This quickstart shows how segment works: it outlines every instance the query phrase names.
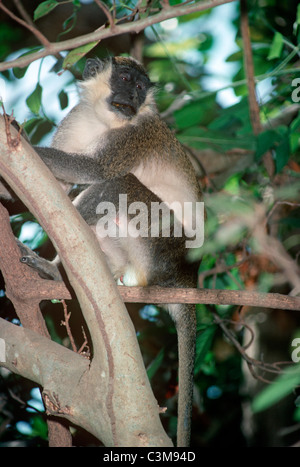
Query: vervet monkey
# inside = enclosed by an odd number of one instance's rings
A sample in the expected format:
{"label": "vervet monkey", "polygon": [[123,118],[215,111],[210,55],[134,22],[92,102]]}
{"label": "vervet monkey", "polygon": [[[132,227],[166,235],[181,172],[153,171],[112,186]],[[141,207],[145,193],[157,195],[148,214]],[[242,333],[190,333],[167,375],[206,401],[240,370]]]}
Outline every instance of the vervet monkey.
{"label": "vervet monkey", "polygon": [[[84,70],[80,101],[61,123],[55,135],[51,148],[35,148],[57,179],[66,184],[82,184],[88,186],[73,202],[88,224],[97,232],[97,226],[103,212],[99,214],[98,203],[110,203],[116,207],[116,214],[111,215],[112,225],[116,226],[117,236],[113,238],[98,236],[100,245],[106,256],[108,264],[116,280],[125,285],[149,286],[154,285],[170,287],[196,287],[197,279],[194,269],[186,260],[186,243],[195,233],[195,222],[199,221],[195,207],[202,198],[195,172],[180,143],[159,116],[154,99],[154,87],[141,64],[130,58],[116,57],[103,60],[89,59]],[[193,305],[165,305],[175,323],[178,335],[179,357],[179,389],[177,446],[188,446],[190,437],[196,326],[196,317]],[[126,195],[128,205],[138,202],[147,208],[140,222],[146,225],[142,236],[120,236],[120,228],[129,225],[134,213],[123,216],[119,206],[120,195]],[[148,235],[151,229],[151,208],[156,203],[168,211],[158,219],[159,234],[155,236]],[[171,218],[170,236],[164,237],[163,224],[166,215]],[[181,216],[187,203],[193,206],[193,216]],[[176,236],[178,226],[184,227],[182,236]]]}

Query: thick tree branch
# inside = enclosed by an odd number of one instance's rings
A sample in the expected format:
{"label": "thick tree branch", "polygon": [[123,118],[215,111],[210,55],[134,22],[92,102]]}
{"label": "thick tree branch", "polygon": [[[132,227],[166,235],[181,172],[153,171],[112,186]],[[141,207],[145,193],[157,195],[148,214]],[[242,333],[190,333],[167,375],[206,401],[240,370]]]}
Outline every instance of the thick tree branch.
{"label": "thick tree branch", "polygon": [[[14,373],[19,374],[32,381],[43,386],[47,386],[45,380],[53,381],[57,386],[61,384],[60,379],[63,377],[66,388],[66,393],[74,383],[74,379],[78,381],[88,369],[89,365],[89,360],[70,350],[46,338],[31,330],[12,324],[0,317],[0,337],[5,348],[5,352],[1,353],[1,366],[6,367]],[[70,384],[65,382],[70,377]],[[57,370],[58,378],[54,377]],[[70,373],[66,370],[68,365]]]}
{"label": "thick tree branch", "polygon": [[[75,423],[80,424],[82,415],[76,405],[80,399],[80,387],[77,385],[89,368],[89,361],[83,357],[59,345],[29,329],[12,324],[0,318],[0,332],[1,346],[0,365],[34,382],[43,387],[44,395],[47,394],[48,398],[44,397],[47,414],[64,416]],[[49,401],[53,394],[58,395],[61,407],[69,408],[64,414],[61,409],[59,414],[55,412]],[[77,409],[77,415],[74,419],[74,413]]]}
{"label": "thick tree branch", "polygon": [[[49,300],[61,298],[67,299],[71,299],[71,295],[65,286],[63,282],[54,281],[41,279],[35,271],[20,262],[21,253],[15,241],[10,225],[9,215],[5,208],[0,204],[0,222],[1,226],[0,243],[0,267],[6,283],[8,287],[11,300],[14,301],[14,298],[29,302],[30,300],[39,302],[43,300]],[[15,283],[19,286],[14,287]]]}
{"label": "thick tree branch", "polygon": [[204,11],[217,6],[235,1],[236,0],[212,0],[194,3],[174,6],[174,7],[167,6],[156,14],[135,21],[122,24],[115,24],[113,28],[99,29],[91,33],[61,42],[51,43],[43,49],[39,51],[19,58],[11,61],[0,63],[0,71],[3,71],[13,67],[24,67],[36,60],[49,55],[55,55],[59,52],[67,50],[71,50],[77,47],[85,45],[91,42],[98,42],[109,37],[116,36],[123,34],[134,33],[138,33],[147,27],[165,20],[172,18],[186,15],[200,11]]}
{"label": "thick tree branch", "polygon": [[[14,325],[0,318],[0,366],[34,382],[43,388],[43,397],[47,414],[65,418],[74,424],[82,427],[99,439],[107,446],[112,446],[116,445],[109,434],[109,420],[106,409],[106,382],[104,366],[91,369],[89,360],[82,356],[28,329]],[[127,411],[126,418],[120,419],[117,412],[116,429],[123,429],[122,436],[118,440],[117,446],[132,446],[146,447],[153,446],[171,446],[170,440],[164,435],[156,421],[158,417],[159,408],[157,404],[153,407],[148,403],[143,409],[143,404],[147,401],[142,397],[143,386],[138,386],[139,397],[132,406],[127,389],[126,380],[127,376],[125,367],[118,377],[122,390],[121,403]],[[135,358],[131,354],[130,358]]]}
{"label": "thick tree branch", "polygon": [[[39,306],[40,300],[61,297],[71,298],[70,294],[65,288],[63,283],[48,281],[42,281],[34,270],[31,270],[20,262],[20,253],[11,230],[8,212],[3,207],[0,202],[0,223],[1,227],[0,238],[0,269],[3,275],[6,286],[6,295],[12,302],[16,312],[21,322],[24,327],[32,330],[45,337],[50,338],[48,331]],[[47,418],[49,446],[66,447],[73,445],[69,429],[54,419]]]}
{"label": "thick tree branch", "polygon": [[[98,404],[101,411],[101,416],[97,412],[88,423],[93,426],[88,429],[103,441],[105,445],[160,446],[170,446],[170,441],[162,427],[159,416],[157,403],[153,396],[144,366],[134,328],[104,259],[98,243],[92,231],[83,220],[51,173],[28,143],[24,141],[12,148],[8,146],[3,117],[0,121],[0,173],[31,211],[48,234],[60,257],[73,289],[77,296],[90,333],[93,347],[93,359],[90,366],[89,376],[94,383],[93,390],[96,395],[97,387],[102,386],[98,402],[92,398],[89,402],[91,407]],[[13,142],[17,137],[17,131],[11,127]],[[82,388],[81,398],[86,399],[86,391]],[[138,433],[146,434],[141,440]],[[89,408],[89,419],[93,415]],[[79,409],[75,405],[74,412]]]}

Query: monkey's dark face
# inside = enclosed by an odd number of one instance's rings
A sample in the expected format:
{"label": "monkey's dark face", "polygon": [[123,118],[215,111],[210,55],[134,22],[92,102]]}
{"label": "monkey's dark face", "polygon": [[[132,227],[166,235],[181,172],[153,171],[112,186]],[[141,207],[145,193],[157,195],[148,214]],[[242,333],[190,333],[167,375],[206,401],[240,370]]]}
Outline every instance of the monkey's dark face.
{"label": "monkey's dark face", "polygon": [[145,101],[148,91],[152,86],[152,84],[140,65],[137,64],[133,61],[127,64],[125,60],[125,64],[113,63],[112,66],[112,71],[110,83],[112,92],[108,99],[108,103],[112,111],[117,112],[120,117],[129,119],[135,116],[138,112],[141,106]]}
{"label": "monkey's dark face", "polygon": [[[141,109],[144,102],[147,106],[146,98],[149,97],[153,106],[153,96],[149,91],[153,86],[147,74],[141,64],[131,58],[119,57],[99,59],[88,59],[83,74],[84,80],[91,84],[90,89],[95,90],[96,101],[99,97],[107,103],[109,110],[115,114],[118,118],[129,120],[135,116]],[[110,93],[103,97],[109,88]],[[101,88],[102,80],[105,86]]]}

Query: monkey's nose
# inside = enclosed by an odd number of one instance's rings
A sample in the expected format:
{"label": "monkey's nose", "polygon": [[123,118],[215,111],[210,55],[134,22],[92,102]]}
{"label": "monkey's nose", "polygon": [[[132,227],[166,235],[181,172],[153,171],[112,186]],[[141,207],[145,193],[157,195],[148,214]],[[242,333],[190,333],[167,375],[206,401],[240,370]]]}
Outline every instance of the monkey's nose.
{"label": "monkey's nose", "polygon": [[136,90],[135,90],[130,94],[130,98],[132,102],[136,105],[138,104],[138,94]]}

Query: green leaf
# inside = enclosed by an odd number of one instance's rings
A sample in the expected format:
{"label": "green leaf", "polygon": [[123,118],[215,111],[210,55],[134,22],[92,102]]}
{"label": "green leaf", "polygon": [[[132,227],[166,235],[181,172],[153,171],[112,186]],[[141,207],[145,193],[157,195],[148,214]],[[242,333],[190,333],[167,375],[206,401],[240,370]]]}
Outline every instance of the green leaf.
{"label": "green leaf", "polygon": [[281,33],[277,32],[276,32],[273,38],[273,39],[269,53],[267,57],[268,60],[273,60],[271,59],[279,58],[281,54],[283,47],[283,37]]}
{"label": "green leaf", "polygon": [[204,129],[200,127],[193,126],[183,131],[177,135],[178,139],[184,144],[186,144],[197,149],[212,148],[212,147],[217,150],[224,151],[239,147],[239,148],[243,148],[253,150],[254,142],[252,135],[244,135],[243,137],[233,136],[227,133],[222,131],[218,132],[216,131],[212,131],[208,129]]}
{"label": "green leaf", "polygon": [[68,96],[63,89],[59,94],[58,96],[60,104],[61,109],[64,110],[68,105]]}
{"label": "green leaf", "polygon": [[221,130],[225,131],[229,135],[237,134],[238,135],[243,135],[250,134],[252,130],[251,125],[249,119],[249,106],[247,98],[243,98],[240,102],[229,107],[218,111],[218,116],[214,119],[211,122],[208,126],[209,129],[216,130]]}
{"label": "green leaf", "polygon": [[73,11],[71,15],[63,22],[63,30],[58,36],[58,40],[62,40],[61,39],[62,36],[69,33],[75,26],[76,25],[78,12],[81,7],[81,3],[78,1],[74,1],[72,2],[73,6]]}
{"label": "green leaf", "polygon": [[290,145],[289,138],[285,136],[276,148],[276,157],[275,161],[276,165],[276,172],[278,173],[284,168],[288,161],[290,156]]}
{"label": "green leaf", "polygon": [[[28,64],[28,66],[20,68],[18,67],[16,67],[12,69],[14,76],[18,79],[19,79],[23,78],[29,66]],[[24,57],[29,55],[40,49],[40,47],[34,47],[18,56],[18,58]],[[1,42],[1,38],[0,36],[0,40]]]}
{"label": "green leaf", "polygon": [[217,327],[216,325],[212,325],[207,327],[204,331],[200,331],[197,335],[196,346],[195,369],[195,373],[198,373],[201,369],[205,361],[205,357],[211,348],[212,343]]}
{"label": "green leaf", "polygon": [[239,195],[240,191],[240,180],[242,176],[242,174],[240,173],[238,173],[228,178],[224,186],[224,190],[227,192],[232,194],[233,195]]}
{"label": "green leaf", "polygon": [[293,420],[294,418],[294,421],[299,423],[300,421],[300,407],[297,407],[294,413]]}
{"label": "green leaf", "polygon": [[56,7],[56,6],[60,4],[55,0],[47,0],[47,1],[40,3],[40,4],[36,9],[34,12],[34,21],[46,15]]}
{"label": "green leaf", "polygon": [[150,381],[160,367],[162,362],[164,358],[164,354],[165,352],[164,348],[162,348],[156,357],[150,364],[147,369],[147,374]]}
{"label": "green leaf", "polygon": [[18,79],[19,79],[23,78],[28,68],[28,65],[27,67],[23,67],[23,68],[16,67],[12,69],[13,73],[14,76]]}
{"label": "green leaf", "polygon": [[265,388],[262,392],[257,395],[253,401],[252,406],[252,410],[256,413],[266,409],[273,405],[277,402],[291,393],[300,383],[300,365],[294,365],[285,370],[283,374],[278,377],[274,382]]}
{"label": "green leaf", "polygon": [[257,140],[257,147],[255,157],[257,161],[271,148],[278,142],[278,135],[276,131],[274,130],[266,130],[258,135]]}
{"label": "green leaf", "polygon": [[[280,219],[279,223],[285,225],[292,227],[294,227],[298,229],[300,228],[300,216],[298,217],[287,217],[283,219]],[[296,237],[295,241],[298,242],[298,238]],[[298,244],[297,242],[296,247]]]}
{"label": "green leaf", "polygon": [[293,120],[290,125],[291,132],[292,131],[297,131],[300,127],[300,116],[299,116]]}
{"label": "green leaf", "polygon": [[42,88],[38,82],[37,85],[35,89],[31,95],[26,99],[26,103],[29,108],[34,114],[38,114],[41,106],[42,94]]}
{"label": "green leaf", "polygon": [[300,2],[297,7],[297,10],[296,23],[300,25]]}
{"label": "green leaf", "polygon": [[159,42],[155,42],[147,47],[147,55],[150,57],[160,57],[165,58],[170,56],[179,58],[186,50],[193,49],[197,49],[201,43],[198,38],[189,38],[181,42],[175,41],[165,42],[163,43]]}
{"label": "green leaf", "polygon": [[292,133],[290,136],[290,143],[291,153],[294,153],[300,146],[300,134],[298,133]]}
{"label": "green leaf", "polygon": [[214,117],[216,113],[215,109],[214,104],[210,98],[205,99],[197,100],[188,103],[180,109],[174,112],[174,116],[176,124],[179,129],[183,129],[188,128],[194,125],[199,124],[206,126],[209,121]]}
{"label": "green leaf", "polygon": [[95,41],[90,43],[83,46],[81,46],[75,49],[68,53],[63,62],[63,66],[64,70],[69,68],[84,56],[97,45],[99,41]]}
{"label": "green leaf", "polygon": [[38,144],[43,136],[44,136],[52,130],[53,126],[53,124],[47,119],[40,117],[36,118],[36,117],[33,118],[28,120],[24,125],[24,129],[28,136],[32,144]]}
{"label": "green leaf", "polygon": [[37,415],[33,417],[32,416],[31,422],[32,420],[32,427],[33,431],[32,436],[37,436],[45,440],[49,439],[48,438],[48,429],[47,424],[41,415]]}
{"label": "green leaf", "polygon": [[46,119],[42,119],[38,125],[37,125],[34,133],[32,134],[31,139],[31,143],[35,145],[37,145],[45,135],[46,135],[51,131],[53,127],[53,123],[50,120]]}
{"label": "green leaf", "polygon": [[37,117],[33,117],[32,119],[26,120],[23,126],[24,129],[30,140],[31,133],[35,130],[35,129],[37,125],[39,125],[40,122],[44,120],[43,119],[42,117],[35,118]]}

